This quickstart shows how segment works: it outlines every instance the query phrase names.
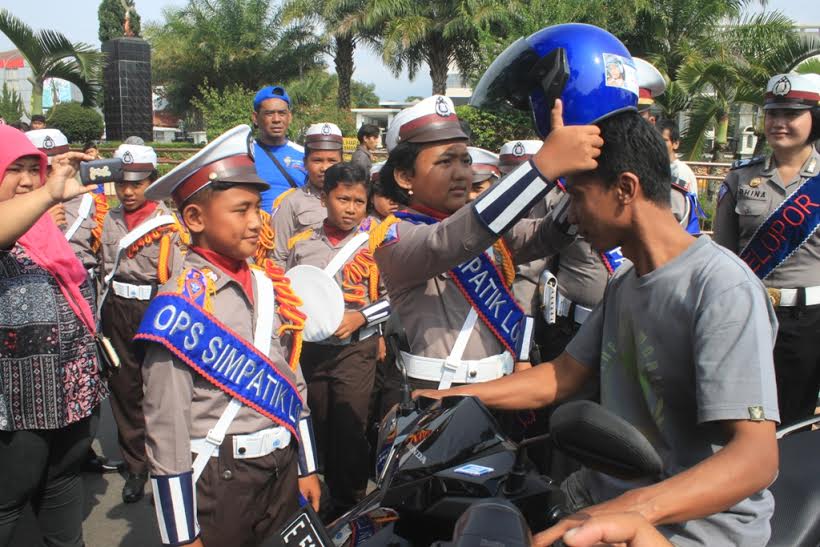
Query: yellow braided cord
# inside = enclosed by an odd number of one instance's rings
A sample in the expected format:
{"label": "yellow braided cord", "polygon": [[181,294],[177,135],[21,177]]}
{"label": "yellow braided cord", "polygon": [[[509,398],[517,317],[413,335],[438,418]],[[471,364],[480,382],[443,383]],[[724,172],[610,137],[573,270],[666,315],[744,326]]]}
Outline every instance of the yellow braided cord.
{"label": "yellow braided cord", "polygon": [[260,216],[262,225],[260,231],[259,240],[255,256],[255,263],[263,269],[265,261],[269,258],[269,254],[273,251],[275,245],[274,232],[271,223],[271,215],[265,211],[260,211]]}
{"label": "yellow braided cord", "polygon": [[503,239],[499,239],[492,245],[497,254],[500,264],[498,264],[503,273],[505,282],[509,286],[512,284],[515,278],[515,267],[512,255]]}
{"label": "yellow braided cord", "polygon": [[387,217],[379,224],[376,226],[371,228],[370,234],[369,247],[370,253],[373,254],[378,247],[383,243],[391,226],[400,222],[400,219],[391,214]]}
{"label": "yellow braided cord", "polygon": [[171,237],[170,233],[165,233],[162,237],[160,241],[157,275],[158,282],[160,285],[165,284],[168,280],[171,272],[169,262],[171,251]]}
{"label": "yellow braided cord", "polygon": [[92,236],[91,249],[94,253],[98,252],[101,246],[101,239],[104,220],[110,209],[106,196],[103,194],[93,194],[95,205],[94,226],[91,231]]}

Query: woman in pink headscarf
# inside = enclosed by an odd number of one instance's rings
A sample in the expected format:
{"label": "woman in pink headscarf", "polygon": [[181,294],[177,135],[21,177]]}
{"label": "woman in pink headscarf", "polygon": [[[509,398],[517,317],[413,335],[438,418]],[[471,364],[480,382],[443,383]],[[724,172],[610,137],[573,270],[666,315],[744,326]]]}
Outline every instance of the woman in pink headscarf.
{"label": "woman in pink headscarf", "polygon": [[51,173],[46,177],[47,160],[21,131],[0,125],[0,547],[11,545],[17,522],[27,504],[32,503],[47,545],[82,546],[83,502],[79,469],[95,433],[99,404],[108,392],[100,375],[94,336],[95,329],[91,289],[86,272],[47,212],[51,206],[87,191],[75,178],[78,162],[92,158],[75,152],[53,157]]}

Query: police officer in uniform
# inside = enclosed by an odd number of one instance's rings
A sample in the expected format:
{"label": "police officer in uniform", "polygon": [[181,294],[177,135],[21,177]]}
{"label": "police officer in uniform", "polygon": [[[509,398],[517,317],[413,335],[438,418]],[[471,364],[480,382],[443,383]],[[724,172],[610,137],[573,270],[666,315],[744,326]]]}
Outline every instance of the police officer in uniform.
{"label": "police officer in uniform", "polygon": [[773,154],[736,162],[720,189],[713,239],[742,257],[768,288],[780,324],[774,352],[779,404],[782,423],[787,424],[814,414],[820,383],[820,345],[817,341],[820,330],[820,235],[816,231],[820,218],[820,191],[816,190],[820,173],[820,156],[812,144],[820,135],[820,75],[779,74],[771,78],[767,86],[765,102],[765,133]]}

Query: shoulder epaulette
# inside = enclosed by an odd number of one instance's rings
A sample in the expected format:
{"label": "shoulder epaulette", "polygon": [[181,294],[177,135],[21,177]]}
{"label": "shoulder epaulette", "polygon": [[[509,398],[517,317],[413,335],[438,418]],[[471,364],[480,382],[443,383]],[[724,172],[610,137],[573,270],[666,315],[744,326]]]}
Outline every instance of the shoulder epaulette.
{"label": "shoulder epaulette", "polygon": [[274,211],[280,207],[283,200],[295,191],[295,188],[290,188],[281,194],[273,201],[272,210]]}
{"label": "shoulder epaulette", "polygon": [[309,239],[314,233],[312,228],[309,228],[293,236],[288,240],[287,245],[289,250],[293,248],[297,242]]}
{"label": "shoulder epaulette", "polygon": [[752,158],[737,160],[730,165],[730,170],[735,170],[762,163],[766,160],[765,156],[757,156]]}

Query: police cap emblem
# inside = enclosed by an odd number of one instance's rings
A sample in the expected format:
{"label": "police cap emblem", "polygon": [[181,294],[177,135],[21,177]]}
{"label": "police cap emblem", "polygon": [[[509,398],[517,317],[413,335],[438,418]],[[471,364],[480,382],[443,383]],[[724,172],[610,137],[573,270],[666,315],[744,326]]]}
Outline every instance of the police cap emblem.
{"label": "police cap emblem", "polygon": [[122,162],[126,164],[130,164],[134,162],[133,157],[130,151],[126,151],[123,155],[122,158]]}
{"label": "police cap emblem", "polygon": [[514,145],[514,146],[512,150],[512,154],[516,157],[520,157],[524,155],[525,153],[525,148],[523,144],[524,143],[519,142]]}
{"label": "police cap emblem", "polygon": [[43,142],[43,148],[47,149],[51,149],[55,147],[55,143],[54,141],[50,136],[46,136]]}
{"label": "police cap emblem", "polygon": [[331,128],[329,124],[324,124],[321,131],[323,135],[330,135],[332,132]]}
{"label": "police cap emblem", "polygon": [[435,110],[437,114],[443,117],[447,117],[451,115],[451,112],[449,106],[446,101],[444,97],[438,97],[437,102],[436,100]]}
{"label": "police cap emblem", "polygon": [[790,80],[787,76],[783,76],[782,78],[777,81],[773,87],[772,91],[773,95],[778,96],[785,96],[791,91],[792,87]]}

